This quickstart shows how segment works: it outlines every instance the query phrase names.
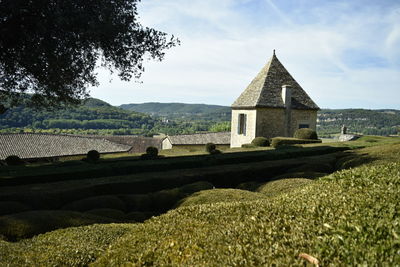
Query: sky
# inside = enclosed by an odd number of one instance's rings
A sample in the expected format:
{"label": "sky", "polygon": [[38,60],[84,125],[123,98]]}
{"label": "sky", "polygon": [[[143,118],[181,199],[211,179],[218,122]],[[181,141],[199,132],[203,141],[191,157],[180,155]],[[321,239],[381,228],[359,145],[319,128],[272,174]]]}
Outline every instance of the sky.
{"label": "sky", "polygon": [[321,108],[357,108],[378,109],[389,108],[400,109],[400,0],[345,0],[341,1],[317,0],[142,0],[138,7],[141,24],[174,35],[180,39],[181,45],[167,50],[163,61],[145,61],[145,71],[139,81],[123,82],[116,76],[103,69],[98,70],[100,86],[90,89],[92,97],[99,98],[113,105],[150,102],[174,102],[231,105],[271,57],[274,49],[278,58],[300,85]]}

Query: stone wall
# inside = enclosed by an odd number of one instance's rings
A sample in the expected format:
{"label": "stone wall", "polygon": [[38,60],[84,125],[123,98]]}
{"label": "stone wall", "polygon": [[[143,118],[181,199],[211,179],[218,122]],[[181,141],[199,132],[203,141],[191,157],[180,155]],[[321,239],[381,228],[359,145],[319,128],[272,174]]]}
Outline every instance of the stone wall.
{"label": "stone wall", "polygon": [[[237,109],[233,109],[232,111],[231,128],[231,147],[241,147],[242,144],[251,143],[251,142],[256,136],[256,114],[257,114],[256,110]],[[238,134],[239,116],[239,114],[247,114],[246,129],[246,134]]]}
{"label": "stone wall", "polygon": [[294,133],[299,127],[300,124],[308,124],[310,129],[316,130],[317,112],[317,110],[300,110],[295,109],[291,110],[291,124],[289,137],[293,137]]}
{"label": "stone wall", "polygon": [[285,122],[285,110],[281,108],[257,108],[257,122],[256,137],[263,137],[270,138],[278,136],[284,136],[285,130],[284,132]]}

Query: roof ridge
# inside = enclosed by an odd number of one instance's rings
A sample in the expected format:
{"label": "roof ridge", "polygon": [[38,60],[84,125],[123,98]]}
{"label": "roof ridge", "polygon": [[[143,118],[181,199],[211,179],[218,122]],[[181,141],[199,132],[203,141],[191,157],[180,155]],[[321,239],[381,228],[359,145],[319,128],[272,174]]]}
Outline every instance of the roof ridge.
{"label": "roof ridge", "polygon": [[275,49],[273,50],[273,54],[272,56],[265,66],[260,72],[261,73],[265,67],[266,72],[265,77],[264,84],[259,92],[258,101],[257,99],[256,106],[260,103],[261,95],[263,91],[263,88],[265,84],[266,80],[268,77],[269,72],[273,61],[274,59],[278,61],[280,64],[280,62],[276,56],[275,53]]}
{"label": "roof ridge", "polygon": [[188,134],[168,135],[166,136],[186,136],[197,135],[206,134],[210,134],[215,133],[213,134],[222,133],[231,133],[228,131],[224,131],[222,132],[208,132],[196,133]]}

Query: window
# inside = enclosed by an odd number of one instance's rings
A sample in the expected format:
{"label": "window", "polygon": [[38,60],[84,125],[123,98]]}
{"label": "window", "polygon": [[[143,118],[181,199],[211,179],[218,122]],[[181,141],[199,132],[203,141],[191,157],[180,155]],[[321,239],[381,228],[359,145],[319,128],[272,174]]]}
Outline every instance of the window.
{"label": "window", "polygon": [[239,114],[238,123],[239,121],[238,126],[238,134],[241,134],[246,135],[246,128],[247,114]]}
{"label": "window", "polygon": [[299,129],[304,128],[309,128],[309,124],[299,124]]}

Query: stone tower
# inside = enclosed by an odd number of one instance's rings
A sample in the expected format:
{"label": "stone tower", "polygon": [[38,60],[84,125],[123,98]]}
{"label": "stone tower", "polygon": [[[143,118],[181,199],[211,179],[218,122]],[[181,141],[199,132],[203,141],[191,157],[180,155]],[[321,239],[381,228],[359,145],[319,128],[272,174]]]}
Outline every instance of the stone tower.
{"label": "stone tower", "polygon": [[239,147],[243,144],[250,143],[256,137],[263,137],[270,138],[278,136],[292,137],[295,131],[300,128],[307,128],[316,129],[317,112],[319,108],[314,102],[294,79],[277,58],[274,51],[273,56],[245,90],[236,100],[232,105],[231,136],[231,147]]}

